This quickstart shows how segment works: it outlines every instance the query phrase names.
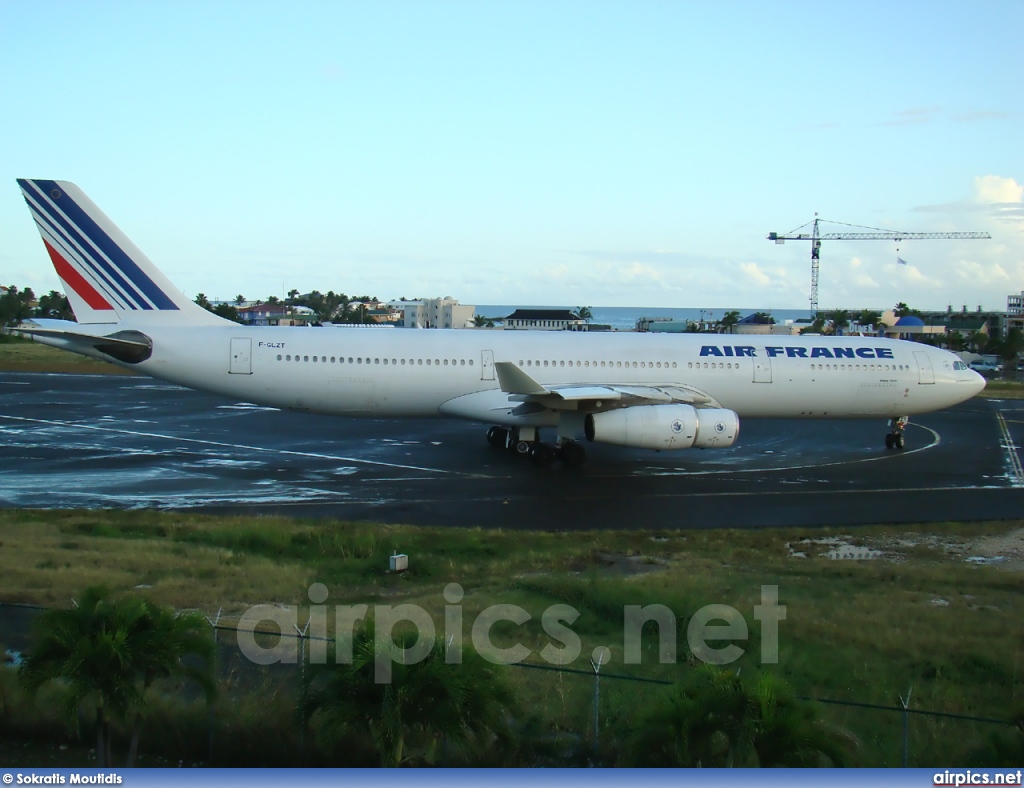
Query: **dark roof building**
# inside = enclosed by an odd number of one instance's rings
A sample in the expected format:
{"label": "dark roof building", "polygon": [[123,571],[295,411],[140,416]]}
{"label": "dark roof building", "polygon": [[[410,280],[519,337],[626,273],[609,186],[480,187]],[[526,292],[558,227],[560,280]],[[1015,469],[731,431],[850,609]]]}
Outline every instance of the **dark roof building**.
{"label": "dark roof building", "polygon": [[505,329],[564,330],[579,326],[585,326],[586,321],[579,318],[575,313],[565,309],[519,309],[504,319]]}

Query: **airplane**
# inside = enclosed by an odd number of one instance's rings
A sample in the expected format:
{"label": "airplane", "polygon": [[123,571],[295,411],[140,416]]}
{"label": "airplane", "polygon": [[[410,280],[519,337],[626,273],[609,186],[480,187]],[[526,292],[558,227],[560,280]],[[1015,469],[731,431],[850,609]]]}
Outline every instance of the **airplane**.
{"label": "airplane", "polygon": [[[113,363],[171,383],[276,408],[355,417],[452,417],[488,423],[487,441],[546,466],[556,460],[577,467],[587,460],[586,441],[659,451],[732,447],[738,438],[741,418],[887,418],[886,448],[903,450],[909,417],[965,402],[983,389],[986,380],[949,352],[908,341],[870,337],[857,337],[490,330],[374,330],[244,326],[216,316],[187,298],[74,183],[54,180],[18,179],[21,189],[78,322],[38,318],[23,322],[15,330],[42,343]],[[541,441],[541,430],[556,431],[553,443]]]}

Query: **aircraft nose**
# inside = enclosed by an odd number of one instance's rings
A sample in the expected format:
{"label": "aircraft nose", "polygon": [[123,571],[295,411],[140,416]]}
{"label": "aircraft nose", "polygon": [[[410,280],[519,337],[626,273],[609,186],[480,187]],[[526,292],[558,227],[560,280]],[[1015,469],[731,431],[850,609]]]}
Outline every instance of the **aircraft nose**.
{"label": "aircraft nose", "polygon": [[973,389],[973,393],[972,396],[976,395],[985,389],[988,381],[981,374],[975,371],[971,370],[973,377],[973,379],[970,384]]}

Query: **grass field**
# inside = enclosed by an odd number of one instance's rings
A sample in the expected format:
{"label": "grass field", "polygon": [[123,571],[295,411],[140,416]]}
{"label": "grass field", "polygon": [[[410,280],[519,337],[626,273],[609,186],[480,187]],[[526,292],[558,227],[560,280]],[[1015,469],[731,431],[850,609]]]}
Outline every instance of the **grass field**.
{"label": "grass field", "polygon": [[[322,520],[310,521],[272,517],[220,517],[148,512],[0,511],[0,601],[64,606],[86,586],[100,581],[120,590],[138,589],[165,604],[212,613],[222,608],[229,623],[255,603],[298,605],[300,627],[306,622],[309,584],[323,582],[329,591],[328,605],[420,605],[443,627],[446,584],[458,583],[466,593],[461,605],[466,632],[483,609],[496,604],[518,605],[533,617],[526,624],[494,627],[495,646],[526,645],[536,662],[544,645],[561,646],[542,628],[541,615],[553,605],[571,605],[580,615],[570,628],[581,638],[582,656],[570,666],[587,670],[594,646],[609,646],[612,656],[606,671],[672,681],[693,664],[687,644],[687,621],[706,604],[729,605],[739,611],[750,631],[739,663],[745,671],[760,669],[760,623],[753,617],[764,585],[776,585],[787,616],[781,624],[777,670],[802,695],[893,706],[912,687],[915,708],[1007,719],[1024,707],[1021,574],[1024,569],[1024,523],[943,524],[917,528],[872,527],[855,530],[685,531],[526,534],[474,529],[418,528]],[[585,730],[590,684],[575,677],[518,670],[519,692],[559,726]],[[659,665],[657,631],[644,629],[642,665],[623,665],[623,606],[665,604],[678,619],[676,660]],[[897,765],[901,738],[898,715],[829,706],[825,716],[859,735],[867,763]],[[981,741],[990,732],[980,724],[920,718],[914,722],[914,747],[923,763],[950,763],[949,754]],[[622,726],[656,687],[608,681],[602,701],[610,730]],[[396,550],[410,555],[410,572],[389,574],[387,559]]]}
{"label": "grass field", "polygon": [[36,372],[86,374],[114,374],[129,375],[134,373],[112,364],[92,359],[18,337],[0,334],[0,371],[15,372]]}

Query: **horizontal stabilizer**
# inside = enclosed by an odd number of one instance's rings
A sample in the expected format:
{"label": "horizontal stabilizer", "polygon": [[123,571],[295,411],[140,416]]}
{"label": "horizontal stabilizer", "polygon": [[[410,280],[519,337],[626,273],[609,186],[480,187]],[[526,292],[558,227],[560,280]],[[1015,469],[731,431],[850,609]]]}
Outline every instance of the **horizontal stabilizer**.
{"label": "horizontal stabilizer", "polygon": [[[152,339],[139,331],[126,330],[98,336],[58,327],[45,326],[29,322],[13,327],[11,331],[37,339],[43,343],[76,352],[92,350],[116,360],[128,363],[139,363],[148,359],[152,353]],[[53,321],[73,326],[78,324],[63,321]]]}

